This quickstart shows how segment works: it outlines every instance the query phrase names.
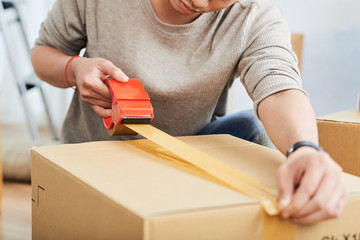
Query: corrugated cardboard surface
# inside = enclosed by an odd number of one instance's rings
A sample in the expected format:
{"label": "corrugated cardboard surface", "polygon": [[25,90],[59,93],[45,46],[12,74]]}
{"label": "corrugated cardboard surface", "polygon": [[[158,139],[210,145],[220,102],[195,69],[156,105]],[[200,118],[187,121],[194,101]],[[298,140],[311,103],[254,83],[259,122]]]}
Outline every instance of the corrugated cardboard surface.
{"label": "corrugated cardboard surface", "polygon": [[328,115],[318,118],[319,142],[322,147],[341,165],[345,172],[355,175],[360,176],[360,113],[355,109]]}
{"label": "corrugated cardboard surface", "polygon": [[[191,168],[173,164],[179,160],[147,140],[120,142],[98,142],[35,148],[32,152],[33,223],[33,239],[223,239],[262,239],[262,209],[258,202],[223,186],[204,175],[197,173]],[[280,153],[236,138],[224,135],[184,137],[181,140],[271,185],[276,186],[275,175],[276,167],[285,159]],[[339,238],[348,233],[360,234],[359,224],[357,220],[360,216],[360,182],[358,178],[346,175],[346,180],[350,188],[350,203],[340,219],[328,221],[308,227],[297,226],[295,239],[324,239],[328,236],[335,236]]]}

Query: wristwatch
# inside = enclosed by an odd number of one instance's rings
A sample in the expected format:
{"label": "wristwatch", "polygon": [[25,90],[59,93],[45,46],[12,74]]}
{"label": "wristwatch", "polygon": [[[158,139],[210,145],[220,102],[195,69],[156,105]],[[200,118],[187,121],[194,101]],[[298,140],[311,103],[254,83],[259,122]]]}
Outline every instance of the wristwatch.
{"label": "wristwatch", "polygon": [[297,150],[299,148],[305,146],[311,147],[319,151],[323,151],[324,153],[324,149],[309,141],[300,141],[291,146],[290,147],[287,151],[286,156],[287,157],[293,152]]}

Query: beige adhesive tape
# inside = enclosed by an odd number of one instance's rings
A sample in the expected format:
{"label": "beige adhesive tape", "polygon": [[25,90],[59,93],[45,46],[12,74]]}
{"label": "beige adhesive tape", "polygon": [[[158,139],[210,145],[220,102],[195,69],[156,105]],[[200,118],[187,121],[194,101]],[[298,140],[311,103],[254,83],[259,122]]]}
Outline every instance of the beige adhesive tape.
{"label": "beige adhesive tape", "polygon": [[264,240],[294,240],[295,238],[295,224],[288,219],[282,219],[279,215],[275,216],[271,216],[267,214],[264,211],[263,216],[263,232],[262,230]]}
{"label": "beige adhesive tape", "polygon": [[217,180],[247,196],[259,200],[267,214],[264,214],[263,221],[263,234],[264,240],[289,240],[294,239],[295,233],[295,225],[289,221],[282,220],[278,215],[276,191],[269,186],[254,178],[222,162],[199,150],[169,135],[150,125],[144,124],[125,124],[126,127],[138,133],[153,142],[181,158],[186,162],[209,174]]}
{"label": "beige adhesive tape", "polygon": [[244,173],[222,162],[199,150],[169,135],[150,125],[134,124],[126,124],[125,126],[136,132],[137,132],[151,141],[168,150],[193,165],[208,173],[220,181],[230,186],[243,194],[261,201],[264,208],[269,215],[274,215],[278,214],[276,194],[271,188],[271,187]]}

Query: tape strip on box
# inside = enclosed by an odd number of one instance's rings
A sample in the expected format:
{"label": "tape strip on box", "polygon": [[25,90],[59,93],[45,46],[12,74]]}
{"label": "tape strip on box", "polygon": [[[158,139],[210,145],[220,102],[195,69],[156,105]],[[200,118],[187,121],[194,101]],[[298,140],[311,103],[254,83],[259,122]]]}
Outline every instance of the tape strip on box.
{"label": "tape strip on box", "polygon": [[125,124],[124,126],[138,133],[151,141],[164,148],[186,161],[188,163],[209,174],[223,184],[245,195],[260,201],[265,211],[263,219],[263,236],[264,240],[290,240],[295,238],[295,226],[291,221],[282,219],[278,214],[279,214],[277,207],[277,197],[275,191],[271,187],[248,175],[222,162],[199,150],[171,136],[148,124]]}

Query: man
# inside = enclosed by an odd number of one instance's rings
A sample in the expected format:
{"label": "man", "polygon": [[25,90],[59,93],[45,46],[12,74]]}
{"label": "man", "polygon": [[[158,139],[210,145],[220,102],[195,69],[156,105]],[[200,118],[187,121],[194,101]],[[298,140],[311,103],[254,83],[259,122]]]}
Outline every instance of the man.
{"label": "man", "polygon": [[[76,85],[76,91],[63,127],[63,142],[78,142],[111,139],[102,125],[101,118],[111,114],[110,92],[102,81],[109,76],[121,81],[127,81],[129,76],[139,78],[150,96],[155,112],[153,125],[173,135],[185,135],[219,133],[229,133],[252,141],[248,135],[259,135],[259,128],[254,118],[242,113],[217,119],[216,116],[224,106],[224,100],[228,88],[236,76],[240,78],[254,102],[255,111],[275,146],[284,154],[290,149],[288,158],[278,170],[279,196],[279,208],[283,217],[290,218],[295,222],[306,224],[338,216],[346,204],[347,196],[345,185],[341,177],[341,168],[324,152],[319,150],[315,117],[308,98],[302,89],[296,58],[290,47],[290,33],[281,12],[269,0],[154,0],[122,1],[92,0],[58,0],[44,23],[32,54],[33,65],[39,77],[52,85],[63,88]],[[72,58],[84,47],[86,51],[84,58]],[[262,137],[254,142],[265,143]],[[117,139],[127,139],[122,135]]]}

